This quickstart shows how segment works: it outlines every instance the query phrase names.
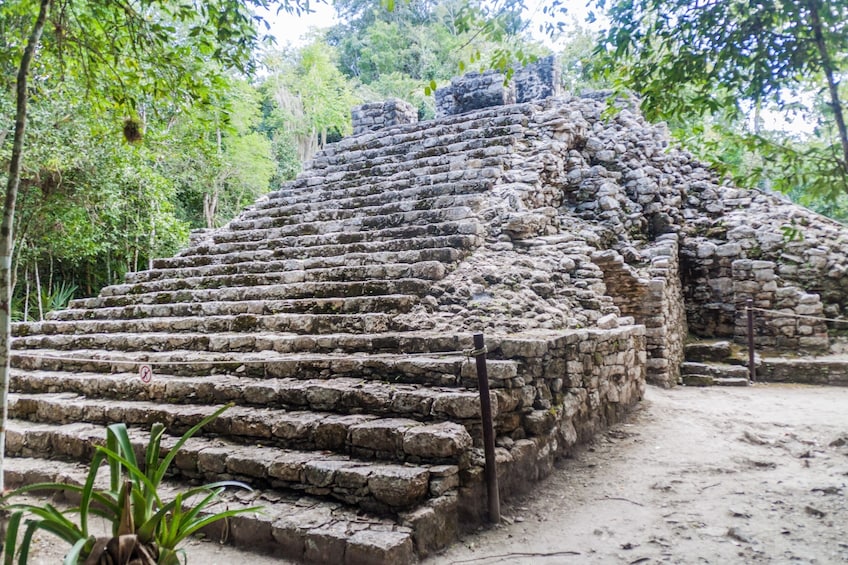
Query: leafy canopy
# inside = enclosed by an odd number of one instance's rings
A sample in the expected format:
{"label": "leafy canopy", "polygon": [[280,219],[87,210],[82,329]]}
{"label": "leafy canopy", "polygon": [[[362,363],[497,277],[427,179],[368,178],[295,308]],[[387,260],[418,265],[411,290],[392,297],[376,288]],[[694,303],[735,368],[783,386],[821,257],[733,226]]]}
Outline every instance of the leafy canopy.
{"label": "leafy canopy", "polygon": [[[775,161],[778,167],[758,167],[761,182],[769,176],[784,191],[802,185],[812,192],[832,196],[848,189],[848,133],[843,115],[843,96],[839,89],[839,78],[848,68],[848,1],[788,0],[693,2],[686,0],[622,0],[616,1],[598,0],[598,7],[606,8],[610,23],[601,53],[605,58],[596,68],[619,78],[619,86],[634,90],[642,96],[644,111],[649,118],[697,122],[705,116],[720,116],[720,121],[740,123],[745,113],[767,109],[788,112],[801,109],[817,121],[817,142],[800,147],[789,136],[764,133],[760,126],[736,128],[737,142],[753,149],[767,161]],[[805,92],[814,104],[800,104],[795,97]]]}

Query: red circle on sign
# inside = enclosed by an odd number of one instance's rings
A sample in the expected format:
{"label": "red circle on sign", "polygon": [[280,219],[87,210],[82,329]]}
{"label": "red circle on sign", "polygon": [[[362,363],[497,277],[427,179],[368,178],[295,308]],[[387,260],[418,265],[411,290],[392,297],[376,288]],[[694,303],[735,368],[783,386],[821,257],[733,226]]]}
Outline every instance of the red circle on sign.
{"label": "red circle on sign", "polygon": [[139,376],[144,383],[149,383],[152,379],[153,374],[152,369],[149,365],[142,365],[139,369]]}

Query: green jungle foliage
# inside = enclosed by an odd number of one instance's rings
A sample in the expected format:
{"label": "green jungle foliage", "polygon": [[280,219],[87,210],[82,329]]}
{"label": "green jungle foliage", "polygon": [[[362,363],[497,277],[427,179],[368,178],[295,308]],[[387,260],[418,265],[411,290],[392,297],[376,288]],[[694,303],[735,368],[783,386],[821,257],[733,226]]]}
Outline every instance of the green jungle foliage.
{"label": "green jungle foliage", "polygon": [[[848,70],[848,1],[801,0],[749,2],[745,0],[697,3],[686,0],[597,0],[597,6],[606,12],[610,23],[595,54],[595,69],[618,88],[637,92],[642,97],[642,107],[648,118],[668,120],[673,132],[695,154],[729,175],[741,186],[775,189],[792,196],[804,204],[840,219],[846,217],[845,197],[848,193],[848,129],[845,122],[845,90],[840,79]],[[794,132],[775,116],[799,119],[807,125],[807,133]]]}

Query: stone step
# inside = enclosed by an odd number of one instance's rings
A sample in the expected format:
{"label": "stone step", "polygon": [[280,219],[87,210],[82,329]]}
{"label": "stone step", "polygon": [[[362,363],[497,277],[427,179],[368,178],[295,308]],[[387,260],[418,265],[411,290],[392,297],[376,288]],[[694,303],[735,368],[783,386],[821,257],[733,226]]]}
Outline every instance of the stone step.
{"label": "stone step", "polygon": [[344,198],[330,202],[308,202],[287,207],[269,208],[248,211],[226,225],[232,231],[276,228],[288,225],[311,225],[317,222],[344,222],[365,225],[362,221],[374,218],[393,218],[398,215],[402,215],[405,221],[412,222],[424,220],[431,216],[434,218],[467,217],[463,211],[477,212],[485,201],[480,194],[452,194],[421,198],[400,198],[391,190],[388,196],[379,195],[384,199],[368,205],[365,198]]}
{"label": "stone step", "polygon": [[[12,340],[13,349],[107,349],[142,352],[150,352],[184,350],[224,353],[257,353],[261,352],[323,354],[367,354],[371,356],[386,354],[408,359],[412,356],[437,357],[465,354],[473,348],[472,335],[468,333],[454,333],[419,331],[401,332],[307,335],[261,332],[242,333],[238,332],[223,332],[214,334],[183,332],[118,333],[102,334],[36,334],[18,337]],[[489,361],[507,358],[541,358],[548,354],[550,348],[563,346],[563,338],[557,333],[532,332],[528,334],[517,333],[505,336],[486,336]]]}
{"label": "stone step", "polygon": [[[239,443],[289,449],[329,451],[366,458],[405,462],[455,463],[472,445],[472,439],[462,425],[451,422],[426,423],[406,418],[385,418],[364,414],[346,415],[236,406],[228,410],[204,428],[201,433],[217,435]],[[163,423],[172,433],[181,434],[217,410],[215,406],[161,404],[139,401],[93,399],[70,393],[46,393],[42,394],[11,394],[9,398],[9,413],[11,418],[53,424],[89,423],[104,426],[122,422],[130,426],[148,429],[155,422]]]}
{"label": "stone step", "polygon": [[293,270],[277,272],[253,273],[166,279],[158,280],[135,284],[122,284],[106,286],[100,292],[101,297],[185,290],[212,289],[226,287],[243,287],[294,284],[309,282],[345,282],[412,278],[431,281],[437,281],[444,277],[446,270],[444,263],[434,261],[416,263],[376,264],[360,266],[344,266],[303,270]]}
{"label": "stone step", "polygon": [[[458,466],[439,466],[435,475],[431,477],[429,465],[398,464],[368,461],[326,451],[304,451],[238,444],[221,438],[194,437],[186,442],[175,459],[174,472],[183,479],[199,479],[210,482],[230,478],[263,488],[286,490],[339,500],[379,514],[393,515],[421,504],[432,495],[438,496],[458,486]],[[12,457],[57,458],[81,463],[91,460],[96,445],[105,444],[106,427],[83,423],[57,425],[9,419],[6,432],[6,453]],[[148,434],[137,428],[128,428],[137,457],[143,454]],[[167,434],[162,437],[161,447],[166,450],[175,444],[177,438]]]}
{"label": "stone step", "polygon": [[[224,332],[213,334],[183,332],[179,333],[167,332],[91,334],[35,334],[18,337],[12,340],[12,348],[17,349],[107,349],[117,351],[145,351],[149,352],[183,350],[216,352],[221,353],[249,353],[269,351],[280,353],[303,353],[322,354],[345,353],[392,354],[403,355],[430,353],[441,355],[472,349],[472,335],[436,333],[414,332],[367,334],[330,334],[311,336],[307,335],[260,332],[243,333],[235,332]],[[530,351],[536,349],[525,339],[517,337],[506,341],[527,343]],[[489,345],[489,358],[498,351]],[[499,348],[501,339],[495,339],[493,343]]]}
{"label": "stone step", "polygon": [[462,157],[451,159],[441,157],[433,159],[419,167],[415,167],[410,163],[375,168],[369,171],[351,170],[344,165],[331,172],[304,173],[308,187],[298,187],[298,180],[275,193],[270,193],[267,200],[257,203],[256,209],[284,207],[310,202],[327,202],[329,207],[336,207],[336,202],[352,198],[369,198],[379,195],[376,202],[387,203],[396,199],[389,193],[394,190],[402,191],[425,183],[433,189],[418,193],[418,198],[427,195],[431,197],[479,193],[482,186],[493,185],[509,167],[509,161],[502,147],[498,147],[500,155],[465,161]]}
{"label": "stone step", "polygon": [[398,325],[393,315],[381,313],[351,314],[284,314],[267,315],[240,314],[236,315],[169,317],[156,317],[137,319],[92,319],[61,321],[27,322],[17,323],[13,328],[13,334],[17,336],[40,334],[65,334],[175,332],[187,331],[204,333],[269,331],[302,334],[319,334],[349,332],[374,332],[407,329]]}
{"label": "stone step", "polygon": [[373,280],[342,282],[312,282],[242,287],[226,287],[214,289],[187,289],[176,291],[167,291],[128,295],[108,296],[71,300],[69,307],[75,309],[87,309],[107,307],[121,307],[135,305],[171,304],[185,302],[223,302],[288,300],[295,299],[401,295],[425,295],[432,286],[432,281],[414,278],[402,278],[393,280]]}
{"label": "stone step", "polygon": [[696,375],[710,375],[716,377],[741,378],[748,379],[748,368],[741,365],[734,365],[722,363],[698,362],[687,361],[681,364],[681,372],[685,375],[693,374]]}
{"label": "stone step", "polygon": [[[235,252],[273,250],[283,247],[309,247],[315,245],[322,246],[368,242],[440,237],[462,235],[483,236],[486,230],[475,218],[465,220],[441,222],[430,224],[413,224],[366,231],[336,231],[325,233],[312,233],[295,230],[293,234],[276,236],[271,233],[249,232],[241,232],[242,241],[214,241],[207,239],[197,245],[186,250],[184,254],[203,255],[229,254]],[[255,234],[255,239],[251,239],[251,234]],[[387,248],[391,249],[391,244],[387,244]]]}
{"label": "stone step", "polygon": [[313,219],[329,219],[347,214],[354,215],[360,211],[378,211],[384,214],[426,208],[433,209],[455,204],[464,205],[477,209],[483,201],[481,195],[491,189],[492,183],[486,180],[471,181],[436,184],[405,184],[395,188],[384,182],[378,182],[380,190],[370,194],[359,196],[341,195],[331,201],[323,200],[310,200],[283,206],[279,198],[270,205],[264,200],[249,208],[236,219],[228,225],[233,229],[240,229],[236,222],[261,220],[265,218],[309,218],[314,214],[319,214]]}
{"label": "stone step", "polygon": [[[377,131],[365,132],[345,138],[336,143],[329,144],[317,154],[313,167],[319,168],[323,166],[319,161],[342,157],[352,152],[361,151],[361,157],[368,159],[372,157],[395,152],[400,153],[408,152],[410,147],[404,145],[421,141],[431,146],[438,146],[441,139],[447,139],[451,136],[464,134],[472,130],[478,130],[487,126],[498,126],[528,123],[532,114],[532,108],[525,104],[493,107],[475,110],[473,114],[464,114],[441,117],[438,121],[423,121],[411,124],[400,124],[383,128]],[[474,135],[485,135],[488,129]]]}
{"label": "stone step", "polygon": [[684,344],[684,355],[687,361],[698,362],[724,362],[733,355],[732,346],[730,341],[721,340],[719,341],[703,341]]}
{"label": "stone step", "polygon": [[446,157],[468,160],[480,159],[500,154],[515,144],[514,134],[521,130],[514,122],[492,127],[481,127],[452,132],[443,137],[422,139],[400,139],[397,146],[384,146],[358,150],[353,150],[353,154],[360,156],[358,160],[332,158],[323,159],[320,154],[303,173],[307,176],[313,176],[317,173],[330,180],[344,180],[354,174],[364,172],[370,176],[386,176],[400,171],[412,169],[417,170],[437,166],[447,161]]}
{"label": "stone step", "polygon": [[[251,492],[229,489],[222,494],[222,503],[209,509],[213,512],[228,508],[233,509],[261,506],[261,511],[242,514],[228,520],[225,532],[221,523],[207,528],[203,532],[210,540],[220,540],[249,551],[269,553],[284,559],[310,563],[335,563],[349,565],[411,564],[417,562],[416,555],[423,557],[446,546],[457,536],[456,497],[451,493],[429,500],[424,506],[410,512],[402,512],[396,517],[381,517],[337,502],[270,489],[258,489]],[[5,482],[9,488],[44,482],[62,482],[82,487],[89,468],[80,464],[29,458],[9,457],[4,460]],[[173,479],[166,479],[160,491],[165,501],[172,500],[178,492],[185,491],[191,486]],[[108,488],[107,472],[104,467],[98,477],[98,488]],[[73,504],[78,502],[78,498],[69,496],[62,499]],[[61,504],[53,498],[51,503]]]}
{"label": "stone step", "polygon": [[[106,351],[73,347],[74,341],[69,341],[69,350],[43,349],[13,349],[11,359],[12,366],[22,370],[83,371],[107,373],[133,371],[143,364],[151,365],[155,372],[168,375],[205,377],[211,374],[229,374],[258,379],[292,378],[297,379],[316,379],[357,378],[360,382],[373,381],[443,387],[457,387],[476,388],[477,381],[475,361],[458,355],[403,355],[360,353],[329,354],[325,353],[243,353],[178,350],[166,347],[164,352],[132,351]],[[524,379],[518,376],[518,366],[514,360],[487,360],[487,370],[490,387],[497,388],[519,389],[525,385]]]}
{"label": "stone step", "polygon": [[46,319],[60,321],[95,319],[133,319],[157,317],[218,316],[233,316],[242,314],[263,315],[286,314],[356,314],[390,312],[395,313],[406,313],[416,304],[420,302],[420,297],[412,295],[386,295],[343,298],[306,298],[286,300],[263,300],[231,302],[186,302],[171,304],[146,304],[118,307],[106,307],[93,309],[75,308],[54,311],[47,314]]}
{"label": "stone step", "polygon": [[[327,147],[316,155],[308,165],[304,175],[332,171],[338,167],[347,165],[353,159],[344,159],[352,155],[366,169],[378,159],[377,164],[401,160],[413,155],[420,158],[459,153],[492,144],[494,139],[503,138],[501,142],[512,143],[515,133],[520,132],[529,121],[528,115],[522,112],[522,108],[513,107],[517,111],[498,116],[463,116],[464,120],[450,124],[442,121],[426,123],[427,129],[418,129],[413,125],[406,124],[401,127],[349,137]],[[308,187],[308,183],[294,185],[298,187]]]}
{"label": "stone step", "polygon": [[[153,260],[154,269],[176,269],[220,265],[239,265],[251,262],[263,262],[292,259],[305,261],[312,258],[321,261],[327,261],[334,257],[352,255],[375,256],[374,260],[368,262],[414,262],[407,260],[405,253],[422,252],[420,260],[443,260],[441,255],[427,256],[425,250],[450,249],[461,251],[472,249],[482,243],[482,239],[475,235],[453,235],[449,236],[354,242],[335,244],[322,244],[316,236],[298,237],[293,236],[279,241],[280,246],[261,250],[235,250],[208,255],[200,254],[198,246],[188,248],[173,257]],[[362,260],[358,259],[354,264],[362,264]],[[385,254],[397,254],[396,258]],[[439,254],[444,251],[432,251]]]}
{"label": "stone step", "polygon": [[[11,375],[11,391],[22,394],[73,393],[92,398],[119,399],[131,398],[138,401],[169,403],[175,400],[193,404],[218,404],[232,402],[237,405],[350,414],[365,414],[406,418],[428,422],[452,421],[465,424],[470,433],[477,429],[480,416],[478,391],[449,387],[423,387],[419,385],[390,383],[353,378],[317,379],[277,378],[252,378],[229,375],[212,375],[204,377],[184,377],[167,374],[155,367],[152,381],[144,384],[134,367],[132,371],[114,373],[50,370],[25,370],[13,368]],[[494,418],[504,420],[499,428],[508,432],[520,425],[513,418],[532,407],[532,399],[522,397],[523,389],[495,389],[492,398]]]}
{"label": "stone step", "polygon": [[746,377],[716,377],[714,380],[714,386],[720,386],[745,387],[750,385],[750,380]]}
{"label": "stone step", "polygon": [[475,212],[471,207],[456,207],[433,210],[417,210],[381,216],[357,216],[352,218],[304,223],[285,223],[279,226],[264,226],[247,229],[224,229],[214,232],[211,239],[215,244],[222,244],[242,242],[254,242],[269,239],[278,239],[288,236],[292,236],[335,233],[340,234],[383,232],[389,229],[407,229],[412,226],[429,226],[443,224],[458,224],[475,220]]}
{"label": "stone step", "polygon": [[772,382],[796,383],[837,386],[848,386],[848,356],[841,355],[789,357],[781,357],[771,356],[763,358],[762,365],[758,367],[756,377],[757,381]]}
{"label": "stone step", "polygon": [[750,385],[748,377],[723,377],[706,374],[684,374],[682,377],[682,383],[686,386],[696,386],[700,387],[713,386],[746,386]]}
{"label": "stone step", "polygon": [[[364,174],[375,177],[386,176],[409,170],[421,171],[444,162],[451,156],[455,160],[475,160],[494,154],[492,148],[513,146],[515,142],[515,134],[523,132],[529,120],[525,114],[515,113],[486,123],[476,120],[459,125],[452,131],[446,132],[444,125],[440,123],[437,128],[438,133],[428,136],[421,131],[396,130],[375,142],[374,138],[359,136],[348,138],[316,154],[303,173],[291,185],[293,190],[313,188],[320,185],[315,178],[337,181],[360,177]],[[339,150],[347,146],[341,155]],[[367,145],[357,145],[365,141]]]}
{"label": "stone step", "polygon": [[346,266],[353,267],[380,264],[411,264],[436,261],[443,263],[452,263],[458,261],[462,256],[461,252],[454,248],[432,248],[396,252],[392,251],[368,253],[345,253],[325,256],[275,259],[272,252],[263,257],[257,257],[252,254],[247,254],[235,262],[150,270],[127,274],[125,280],[128,285],[156,280],[195,277],[288,271],[295,271]]}

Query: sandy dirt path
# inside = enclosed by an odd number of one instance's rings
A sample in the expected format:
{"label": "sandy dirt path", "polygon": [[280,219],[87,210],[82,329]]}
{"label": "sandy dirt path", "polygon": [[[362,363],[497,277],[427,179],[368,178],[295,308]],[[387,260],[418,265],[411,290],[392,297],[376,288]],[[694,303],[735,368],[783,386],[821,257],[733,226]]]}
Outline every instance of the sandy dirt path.
{"label": "sandy dirt path", "polygon": [[[651,388],[628,422],[606,432],[572,458],[562,462],[551,477],[537,486],[531,495],[504,504],[504,524],[465,537],[444,553],[427,559],[425,565],[557,564],[744,563],[847,563],[848,555],[848,388],[816,387],[792,385],[759,385],[747,388],[679,388],[672,390]],[[211,542],[191,541],[187,546],[188,564],[223,565],[243,563],[270,565],[287,561],[242,552]],[[43,538],[33,565],[60,563],[63,550]]]}
{"label": "sandy dirt path", "polygon": [[574,458],[563,462],[553,476],[530,495],[505,507],[506,525],[465,538],[445,553],[428,561],[434,564],[569,563],[848,563],[848,388],[758,385],[747,388],[680,388],[672,390],[649,388],[646,399],[627,423],[612,428]]}

